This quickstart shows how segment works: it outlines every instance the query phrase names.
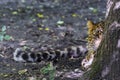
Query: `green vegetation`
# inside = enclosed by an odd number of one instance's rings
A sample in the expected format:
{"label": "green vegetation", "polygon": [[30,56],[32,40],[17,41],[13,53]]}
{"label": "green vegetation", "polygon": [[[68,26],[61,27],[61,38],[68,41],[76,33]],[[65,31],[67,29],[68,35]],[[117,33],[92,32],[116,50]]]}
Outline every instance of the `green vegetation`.
{"label": "green vegetation", "polygon": [[40,72],[43,74],[49,74],[49,80],[54,80],[55,72],[55,67],[54,67],[52,62],[51,61],[48,65],[47,63],[47,66],[43,67]]}
{"label": "green vegetation", "polygon": [[0,41],[7,40],[13,39],[12,38],[12,37],[6,34],[6,28],[7,30],[6,26],[3,26],[1,30],[0,31]]}

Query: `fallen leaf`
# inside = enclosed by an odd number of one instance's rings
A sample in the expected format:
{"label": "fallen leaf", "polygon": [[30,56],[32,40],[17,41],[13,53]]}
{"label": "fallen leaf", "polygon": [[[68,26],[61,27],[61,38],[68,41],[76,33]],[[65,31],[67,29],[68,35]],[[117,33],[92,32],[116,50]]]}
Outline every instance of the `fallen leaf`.
{"label": "fallen leaf", "polygon": [[38,28],[38,30],[43,30],[43,28]]}
{"label": "fallen leaf", "polygon": [[37,13],[37,16],[40,18],[44,18],[44,15],[40,13]]}
{"label": "fallen leaf", "polygon": [[13,11],[12,13],[13,15],[17,15],[19,13],[17,11]]}
{"label": "fallen leaf", "polygon": [[47,27],[44,29],[47,31],[51,30]]}
{"label": "fallen leaf", "polygon": [[60,25],[64,24],[64,21],[59,20],[58,22],[57,20],[57,24]]}
{"label": "fallen leaf", "polygon": [[25,69],[22,69],[24,70],[19,70],[18,73],[20,75],[24,74],[29,70]]}
{"label": "fallen leaf", "polygon": [[75,13],[71,15],[73,16],[71,17],[77,17],[77,14]]}

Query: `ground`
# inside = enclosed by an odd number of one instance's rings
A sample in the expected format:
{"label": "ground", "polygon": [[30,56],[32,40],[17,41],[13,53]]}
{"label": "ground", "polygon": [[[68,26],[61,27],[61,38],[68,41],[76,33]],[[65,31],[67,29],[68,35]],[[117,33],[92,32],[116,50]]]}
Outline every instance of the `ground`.
{"label": "ground", "polygon": [[[87,20],[92,20],[96,22],[103,20],[105,15],[105,10],[106,4],[105,0],[54,0],[50,0],[52,1],[46,0],[28,0],[30,1],[24,0],[1,0],[0,5],[0,28],[1,28],[6,25],[6,34],[7,34],[12,37],[12,39],[7,41],[8,40],[4,40],[0,42],[0,52],[1,50],[0,57],[0,61],[1,59],[0,66],[0,79],[3,80],[25,80],[30,77],[36,77],[40,79],[41,79],[46,76],[42,74],[41,75],[40,70],[44,65],[43,63],[24,63],[16,62],[12,60],[12,54],[14,49],[21,46],[34,48],[39,47],[42,45],[46,45],[47,44],[52,46],[53,47],[65,47],[70,44],[74,45],[78,45],[85,42],[83,42],[79,40],[84,40],[87,36],[87,29],[86,24]],[[54,79],[56,80],[75,80],[79,79],[77,75],[82,75],[82,71],[80,69],[80,62],[79,60],[73,61],[68,61],[68,63],[65,61],[59,63],[58,68],[56,74],[58,74],[58,72],[65,72],[58,76]],[[67,32],[69,32],[73,35],[68,35],[67,38],[63,36],[65,35],[63,34]],[[25,73],[20,73],[21,70],[25,71]],[[9,47],[13,47],[13,50],[9,49]],[[78,73],[76,76],[72,74],[74,71],[74,74]],[[70,75],[72,76],[72,77],[66,77]],[[64,65],[63,66],[63,67],[60,66]]]}

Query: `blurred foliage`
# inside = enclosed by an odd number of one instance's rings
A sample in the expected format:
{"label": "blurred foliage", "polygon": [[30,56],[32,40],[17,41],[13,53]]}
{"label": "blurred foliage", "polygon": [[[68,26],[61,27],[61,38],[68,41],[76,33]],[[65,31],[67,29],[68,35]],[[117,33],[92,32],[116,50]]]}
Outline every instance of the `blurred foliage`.
{"label": "blurred foliage", "polygon": [[0,32],[0,41],[7,40],[13,39],[12,38],[12,37],[6,34],[6,30],[7,30],[6,26],[3,26]]}
{"label": "blurred foliage", "polygon": [[54,80],[55,71],[55,67],[54,67],[52,62],[48,63],[50,64],[46,64],[48,65],[44,67],[39,71],[43,74],[49,74],[49,80]]}

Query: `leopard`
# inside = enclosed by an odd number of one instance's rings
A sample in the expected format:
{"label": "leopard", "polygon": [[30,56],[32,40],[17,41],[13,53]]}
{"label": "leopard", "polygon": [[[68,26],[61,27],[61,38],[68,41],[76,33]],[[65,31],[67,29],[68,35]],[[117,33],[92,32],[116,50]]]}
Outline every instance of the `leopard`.
{"label": "leopard", "polygon": [[104,25],[104,21],[98,22],[99,23],[94,23],[94,22],[90,20],[87,22],[88,32],[87,43],[86,43],[83,45],[69,46],[65,48],[61,49],[57,48],[58,49],[54,48],[46,48],[48,47],[42,48],[44,49],[38,52],[33,51],[35,50],[28,49],[24,49],[20,47],[21,48],[16,48],[14,52],[13,53],[13,57],[14,61],[21,62],[37,62],[48,61],[57,62],[61,59],[70,59],[83,57],[82,61],[80,63],[82,67],[87,68],[91,65],[94,59],[94,54],[95,56],[94,52],[96,51],[100,44],[103,36],[104,28],[103,23]]}
{"label": "leopard", "polygon": [[105,27],[105,21],[102,21],[95,23],[93,21],[89,20],[87,23],[88,30],[88,34],[87,41],[88,42],[87,45],[88,52],[85,58],[83,59],[81,63],[82,67],[82,68],[87,69],[90,67],[94,60],[95,52],[98,48],[103,38],[104,32],[104,27],[105,29],[104,25]]}

